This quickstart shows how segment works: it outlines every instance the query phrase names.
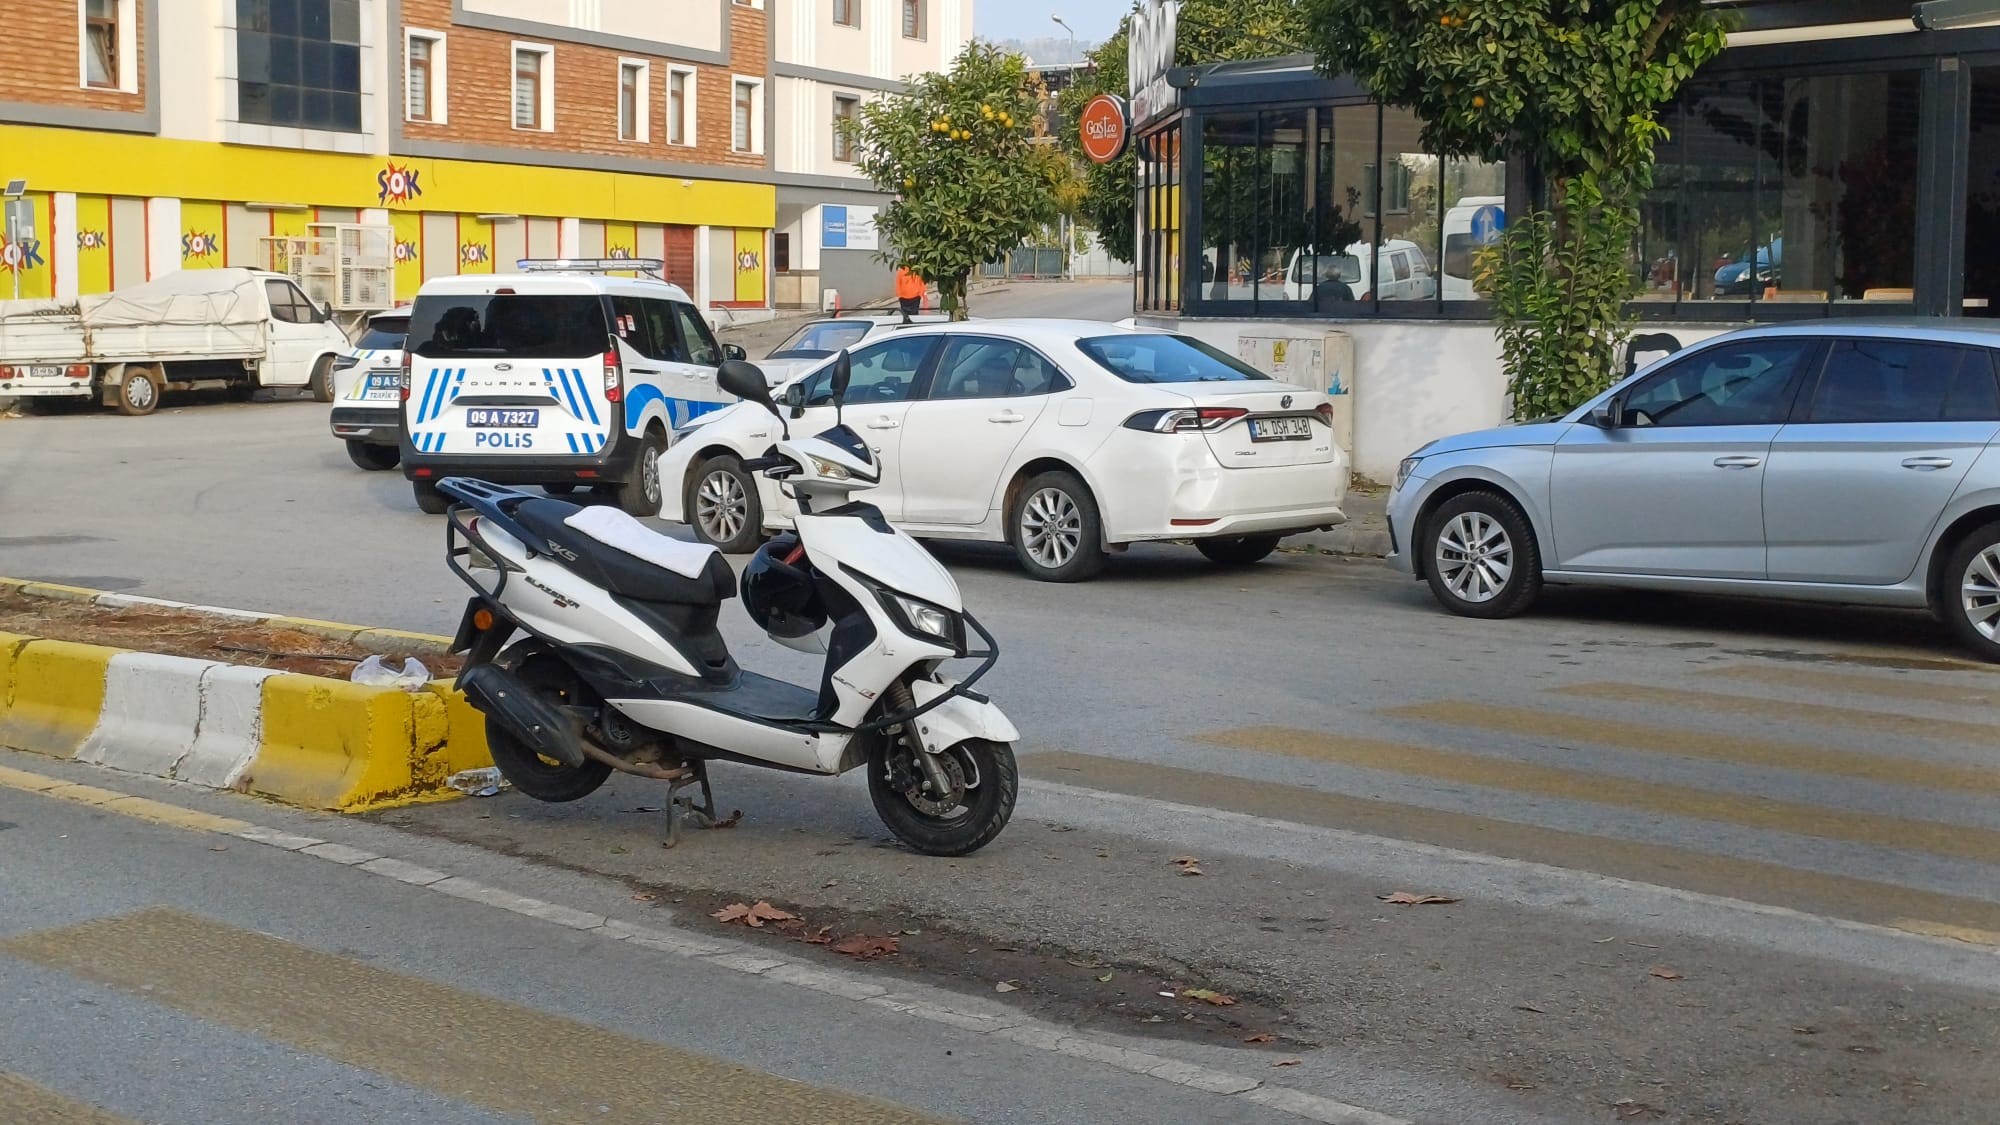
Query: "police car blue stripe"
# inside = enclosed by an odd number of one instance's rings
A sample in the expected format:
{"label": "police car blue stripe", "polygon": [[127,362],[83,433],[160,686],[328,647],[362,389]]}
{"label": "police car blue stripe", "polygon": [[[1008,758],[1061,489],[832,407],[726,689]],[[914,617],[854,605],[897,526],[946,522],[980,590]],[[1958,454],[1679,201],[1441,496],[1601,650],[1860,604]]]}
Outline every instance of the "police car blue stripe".
{"label": "police car blue stripe", "polygon": [[418,424],[425,424],[432,415],[432,402],[444,382],[439,369],[433,368],[427,372],[424,392],[420,400],[417,420]]}
{"label": "police car blue stripe", "polygon": [[560,400],[567,411],[580,420],[582,416],[577,406],[574,391],[569,380],[569,372],[565,369],[555,369],[555,375],[561,388]]}
{"label": "police car blue stripe", "polygon": [[581,453],[577,440],[576,435],[572,433],[567,435],[568,441],[572,453]]}
{"label": "police car blue stripe", "polygon": [[582,391],[582,401],[588,413],[590,421],[593,426],[601,426],[602,422],[596,410],[584,378],[584,373],[580,370],[576,370],[575,374],[578,386]]}

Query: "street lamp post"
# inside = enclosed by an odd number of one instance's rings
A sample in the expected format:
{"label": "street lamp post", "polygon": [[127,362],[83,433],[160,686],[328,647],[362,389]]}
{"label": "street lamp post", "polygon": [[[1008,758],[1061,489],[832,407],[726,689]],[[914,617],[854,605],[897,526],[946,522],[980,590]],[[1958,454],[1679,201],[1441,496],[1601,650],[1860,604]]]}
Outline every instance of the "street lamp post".
{"label": "street lamp post", "polygon": [[[1071,221],[1067,215],[1059,216],[1059,230],[1062,241],[1062,273],[1065,280],[1072,279],[1073,273],[1071,260],[1072,238],[1069,225]],[[1076,71],[1082,61],[1079,51],[1077,37],[1073,28],[1057,13],[1051,13],[1051,21],[1065,30],[1069,35],[1071,46],[1069,61],[1071,72],[1071,81],[1075,81]]]}

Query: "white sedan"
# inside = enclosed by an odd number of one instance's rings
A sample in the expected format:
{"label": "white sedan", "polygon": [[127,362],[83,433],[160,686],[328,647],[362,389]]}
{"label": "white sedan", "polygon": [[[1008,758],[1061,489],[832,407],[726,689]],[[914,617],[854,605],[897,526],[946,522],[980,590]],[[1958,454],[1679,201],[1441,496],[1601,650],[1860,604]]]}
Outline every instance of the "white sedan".
{"label": "white sedan", "polygon": [[[915,326],[853,348],[844,420],[870,443],[882,466],[882,484],[861,497],[913,536],[1011,543],[1030,576],[1051,581],[1083,580],[1101,569],[1107,553],[1136,542],[1190,540],[1210,559],[1229,566],[1253,563],[1274,551],[1283,536],[1340,524],[1349,466],[1333,435],[1331,402],[1323,392],[1280,383],[1221,351],[1187,336],[1090,322],[1016,320]],[[788,505],[773,482],[745,471],[741,462],[761,455],[779,436],[780,421],[758,407],[738,403],[681,429],[661,461],[665,519],[691,524],[699,538],[734,554],[754,549],[766,533],[789,526]],[[792,433],[816,433],[835,424],[829,371],[825,363],[787,384],[778,399]]]}

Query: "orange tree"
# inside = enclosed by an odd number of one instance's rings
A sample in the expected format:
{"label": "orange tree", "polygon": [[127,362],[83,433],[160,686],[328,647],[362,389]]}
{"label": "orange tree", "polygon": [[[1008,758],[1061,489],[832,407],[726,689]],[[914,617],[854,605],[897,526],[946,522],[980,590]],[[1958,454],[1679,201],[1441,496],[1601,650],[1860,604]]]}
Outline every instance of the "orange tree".
{"label": "orange tree", "polygon": [[869,104],[843,126],[857,143],[859,170],[894,199],[876,218],[885,243],[882,259],[905,265],[938,287],[942,306],[954,320],[968,317],[967,288],[972,271],[1011,252],[1057,214],[1059,185],[1070,174],[1055,146],[1031,144],[1038,107],[1021,58],[975,40],[961,52],[948,73],[930,73],[913,79],[908,90]]}
{"label": "orange tree", "polygon": [[1650,182],[1654,144],[1665,132],[1656,115],[1694,71],[1724,48],[1724,20],[1701,0],[1298,0],[1322,71],[1355,74],[1383,101],[1415,111],[1428,149],[1442,157],[1526,158],[1546,180],[1546,204],[1509,220],[1499,244],[1479,265],[1481,290],[1492,293],[1515,417],[1564,412],[1608,384],[1629,325],[1626,309],[1637,275],[1628,259],[1638,222],[1637,201]]}

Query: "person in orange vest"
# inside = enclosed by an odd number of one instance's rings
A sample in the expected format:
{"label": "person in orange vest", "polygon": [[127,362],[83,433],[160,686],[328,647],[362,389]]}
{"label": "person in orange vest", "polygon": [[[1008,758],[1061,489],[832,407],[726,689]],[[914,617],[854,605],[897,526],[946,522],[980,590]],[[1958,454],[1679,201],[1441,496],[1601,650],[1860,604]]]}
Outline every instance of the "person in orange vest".
{"label": "person in orange vest", "polygon": [[912,323],[912,316],[920,311],[926,290],[926,283],[906,265],[899,268],[896,280],[896,293],[902,315],[902,323],[907,325]]}

